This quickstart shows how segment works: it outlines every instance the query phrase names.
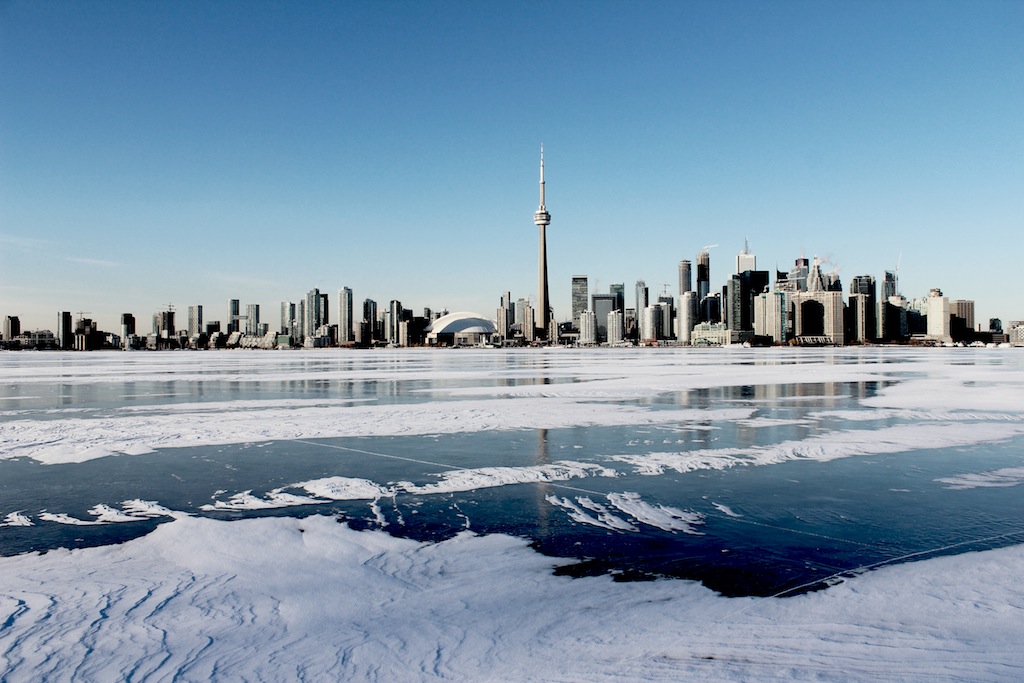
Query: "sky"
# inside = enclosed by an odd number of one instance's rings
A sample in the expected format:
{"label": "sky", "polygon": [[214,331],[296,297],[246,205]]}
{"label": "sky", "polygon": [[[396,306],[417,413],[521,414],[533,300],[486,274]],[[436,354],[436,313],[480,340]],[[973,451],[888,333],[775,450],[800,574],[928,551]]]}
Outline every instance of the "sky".
{"label": "sky", "polygon": [[624,282],[630,307],[636,280],[677,295],[677,264],[711,244],[711,289],[722,287],[746,238],[762,269],[787,269],[801,254],[837,269],[847,292],[852,276],[899,268],[901,293],[916,298],[936,286],[951,298],[976,300],[976,319],[1024,320],[1019,272],[1024,246],[1024,2],[1009,1],[551,2],[90,2],[0,0],[0,316],[20,315],[23,329],[54,328],[57,310],[85,311],[106,330],[117,331],[121,312],[133,312],[143,327],[155,311],[202,303],[206,320],[225,320],[228,298],[261,305],[262,320],[277,327],[281,301],[297,301],[314,286],[331,296],[350,286],[356,300],[399,301],[418,314],[424,307],[493,315],[502,294],[536,299],[539,148],[545,148],[550,288],[556,319],[569,319],[571,276],[588,275],[592,294]]}

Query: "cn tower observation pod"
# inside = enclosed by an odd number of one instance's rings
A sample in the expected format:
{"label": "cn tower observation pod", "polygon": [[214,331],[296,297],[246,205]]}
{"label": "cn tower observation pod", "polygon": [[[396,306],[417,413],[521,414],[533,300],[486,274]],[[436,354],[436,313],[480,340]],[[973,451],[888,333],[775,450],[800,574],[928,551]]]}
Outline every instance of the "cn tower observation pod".
{"label": "cn tower observation pod", "polygon": [[428,345],[435,346],[474,346],[490,342],[491,338],[496,332],[496,322],[471,312],[455,312],[443,316],[432,322],[426,329],[426,340]]}

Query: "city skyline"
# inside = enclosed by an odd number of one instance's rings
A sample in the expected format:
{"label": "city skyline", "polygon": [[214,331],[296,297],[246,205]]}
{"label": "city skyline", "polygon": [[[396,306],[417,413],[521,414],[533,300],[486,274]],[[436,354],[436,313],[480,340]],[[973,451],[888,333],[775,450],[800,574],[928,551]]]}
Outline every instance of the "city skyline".
{"label": "city skyline", "polygon": [[109,330],[126,311],[143,320],[168,302],[218,311],[233,297],[269,313],[313,287],[331,293],[349,286],[357,301],[401,299],[407,307],[473,311],[491,317],[503,292],[526,298],[537,292],[535,202],[537,145],[547,147],[548,206],[557,219],[547,235],[551,305],[558,321],[571,319],[571,276],[586,274],[593,292],[644,279],[653,298],[678,278],[677,265],[712,243],[711,291],[721,286],[746,237],[764,270],[787,269],[800,254],[838,266],[845,288],[854,276],[900,268],[901,290],[913,298],[939,287],[951,298],[975,300],[977,321],[1024,319],[1024,303],[1010,285],[1021,255],[1024,111],[1024,50],[1019,43],[1024,7],[1017,3],[945,4],[649,4],[640,13],[611,3],[492,7],[460,3],[374,6],[224,4],[6,3],[0,29],[0,150],[0,315],[20,315],[23,329],[53,328],[58,310],[85,311]]}

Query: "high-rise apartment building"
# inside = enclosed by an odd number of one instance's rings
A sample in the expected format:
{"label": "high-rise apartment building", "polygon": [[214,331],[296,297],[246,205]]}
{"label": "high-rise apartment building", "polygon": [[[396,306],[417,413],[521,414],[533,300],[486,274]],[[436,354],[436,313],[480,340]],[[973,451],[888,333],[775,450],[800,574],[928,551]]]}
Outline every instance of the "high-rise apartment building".
{"label": "high-rise apartment building", "polygon": [[787,293],[782,291],[774,291],[770,292],[763,292],[754,298],[754,336],[771,338],[773,344],[783,344],[787,339]]}
{"label": "high-rise apartment building", "polygon": [[867,295],[859,293],[851,293],[848,298],[847,307],[847,320],[846,339],[848,343],[863,343],[870,340],[873,330],[869,323],[869,313],[872,309]]}
{"label": "high-rise apartment building", "polygon": [[191,338],[199,336],[203,330],[203,306],[198,304],[188,306],[188,336]]}
{"label": "high-rise apartment building", "polygon": [[5,316],[3,324],[3,340],[10,341],[21,334],[21,329],[20,318],[17,316]]}
{"label": "high-rise apartment building", "polygon": [[338,291],[338,344],[347,345],[354,342],[353,318],[353,291],[348,287],[344,287]]}
{"label": "high-rise apartment building", "polygon": [[950,308],[949,299],[945,297],[940,289],[934,288],[930,290],[927,302],[927,336],[931,339],[944,343],[951,342],[950,327]]}
{"label": "high-rise apartment building", "polygon": [[588,346],[597,344],[597,334],[596,317],[593,311],[589,310],[583,310],[580,315],[580,320],[579,331],[580,329],[579,344]]}
{"label": "high-rise apartment building", "polygon": [[679,287],[679,295],[692,290],[691,262],[688,260],[681,260],[678,267]]}
{"label": "high-rise apartment building", "polygon": [[302,335],[304,338],[317,336],[321,326],[325,324],[325,312],[323,308],[325,301],[318,288],[314,288],[307,293],[304,306],[305,320]]}
{"label": "high-rise apartment building", "polygon": [[676,336],[680,343],[689,344],[691,341],[691,334],[693,329],[697,322],[697,294],[692,290],[688,290],[683,292],[679,299],[679,308],[677,316],[678,321],[676,327]]}
{"label": "high-rise apartment building", "polygon": [[400,331],[399,326],[403,319],[403,307],[400,301],[396,300],[391,300],[389,305],[385,340],[390,343],[400,345]]}
{"label": "high-rise apartment building", "polygon": [[583,311],[587,309],[587,305],[589,297],[589,286],[587,276],[583,275],[572,276],[571,294],[572,306],[572,319],[574,328],[582,331],[580,327],[580,316]]}
{"label": "high-rise apartment building", "polygon": [[279,333],[295,337],[297,336],[296,319],[296,304],[291,302],[281,302],[280,319]]}
{"label": "high-rise apartment building", "polygon": [[521,319],[521,328],[524,339],[527,343],[531,343],[536,340],[536,335],[537,327],[534,308],[525,299],[521,299],[517,302],[516,309],[516,313],[517,319]]}
{"label": "high-rise apartment building", "polygon": [[[875,339],[877,335],[877,311],[876,284],[874,276],[868,275],[859,275],[852,278],[849,292],[851,297],[862,294],[865,298],[863,302],[863,313],[865,329],[863,336],[859,336],[858,326],[854,325],[855,336],[850,339],[862,342]],[[858,319],[861,314],[858,312]]]}
{"label": "high-rise apartment building", "polygon": [[624,314],[622,310],[616,309],[609,313],[607,322],[608,338],[608,344],[621,344],[624,340]]}
{"label": "high-rise apartment building", "polygon": [[248,304],[246,308],[246,312],[244,330],[245,335],[254,336],[260,335],[261,331],[260,320],[260,304]]}
{"label": "high-rise apartment building", "polygon": [[635,307],[638,317],[642,324],[642,312],[649,304],[649,290],[644,280],[638,280],[635,285]]}
{"label": "high-rise apartment building", "polygon": [[[129,348],[130,338],[136,335],[136,321],[134,315],[124,312],[121,316],[121,324],[120,328],[121,334],[121,343],[124,348]],[[68,314],[68,326],[71,323],[70,314]]]}
{"label": "high-rise apartment building", "polygon": [[662,329],[663,339],[671,339],[675,337],[673,330],[675,315],[675,299],[666,290],[658,297],[657,304],[660,307],[662,315]]}
{"label": "high-rise apartment building", "polygon": [[664,337],[662,308],[658,305],[649,305],[641,311],[640,322],[640,339],[641,343],[648,344],[655,343]]}

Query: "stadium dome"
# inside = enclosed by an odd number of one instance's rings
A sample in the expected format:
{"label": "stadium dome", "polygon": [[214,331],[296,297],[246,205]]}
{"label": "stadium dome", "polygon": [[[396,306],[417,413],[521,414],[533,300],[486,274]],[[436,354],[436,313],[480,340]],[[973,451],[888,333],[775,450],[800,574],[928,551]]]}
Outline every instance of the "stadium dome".
{"label": "stadium dome", "polygon": [[455,312],[443,316],[432,322],[426,329],[427,343],[431,345],[475,345],[489,342],[491,337],[496,331],[495,322],[471,312]]}

